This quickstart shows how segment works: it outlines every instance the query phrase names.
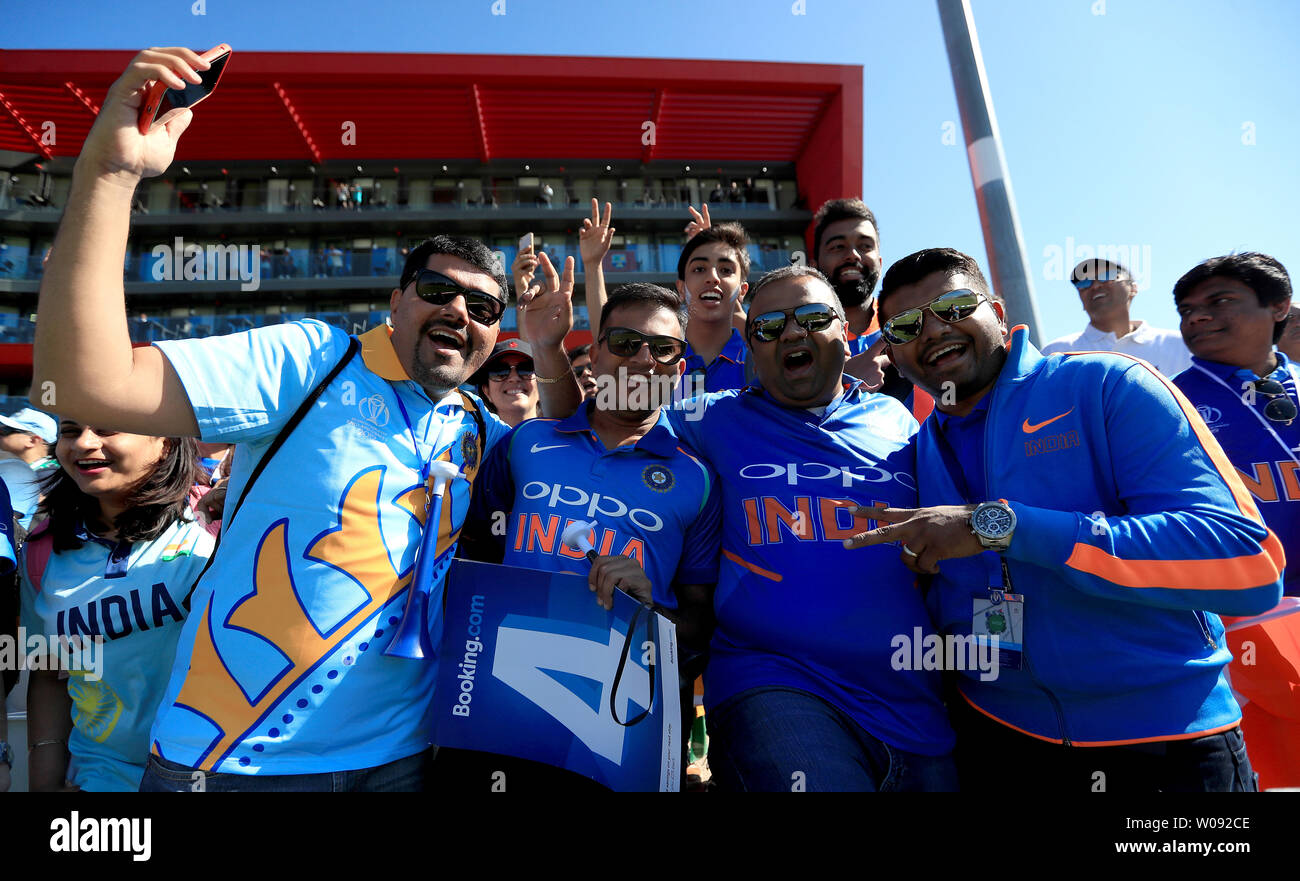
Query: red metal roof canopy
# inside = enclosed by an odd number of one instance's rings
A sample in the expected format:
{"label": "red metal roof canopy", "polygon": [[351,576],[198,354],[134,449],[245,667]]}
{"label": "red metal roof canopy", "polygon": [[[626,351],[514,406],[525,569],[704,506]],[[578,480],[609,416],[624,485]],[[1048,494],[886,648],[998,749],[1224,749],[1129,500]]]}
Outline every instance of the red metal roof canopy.
{"label": "red metal roof canopy", "polygon": [[[346,53],[240,52],[237,46],[219,90],[200,110],[178,153],[177,160],[300,159],[319,161],[362,158],[563,159],[801,162],[811,144],[830,141],[835,153],[820,158],[840,166],[835,174],[856,193],[861,181],[861,66],[655,59]],[[54,156],[76,156],[109,86],[133,56],[130,52],[0,50],[0,149]],[[343,143],[346,123],[355,124],[355,145]],[[648,142],[646,122],[655,123],[653,144]],[[42,139],[54,124],[54,144]]]}

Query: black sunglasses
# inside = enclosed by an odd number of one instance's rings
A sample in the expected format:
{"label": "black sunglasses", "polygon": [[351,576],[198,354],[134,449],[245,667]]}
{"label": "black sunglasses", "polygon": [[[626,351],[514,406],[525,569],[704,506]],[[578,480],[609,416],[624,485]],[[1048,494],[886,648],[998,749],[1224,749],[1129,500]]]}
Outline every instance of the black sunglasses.
{"label": "black sunglasses", "polygon": [[437,272],[426,268],[418,271],[408,283],[414,282],[417,295],[425,301],[435,305],[445,305],[461,295],[465,298],[467,314],[476,322],[486,326],[497,324],[505,310],[505,301],[498,297],[481,291],[466,289],[447,277]]}
{"label": "black sunglasses", "polygon": [[921,334],[924,318],[924,313],[927,309],[938,318],[947,323],[951,324],[969,317],[977,310],[983,296],[968,289],[958,289],[943,294],[923,306],[907,310],[892,317],[881,326],[881,334],[891,345],[903,345],[916,339]]}
{"label": "black sunglasses", "polygon": [[1263,413],[1265,417],[1271,421],[1289,425],[1293,422],[1300,413],[1295,402],[1291,400],[1285,387],[1278,381],[1265,378],[1248,383],[1256,394],[1270,399],[1264,408]]}
{"label": "black sunglasses", "polygon": [[524,367],[517,365],[512,365],[507,367],[495,368],[487,372],[488,379],[493,382],[504,382],[508,377],[512,370],[517,374],[520,380],[526,381],[531,379],[535,376],[535,371],[533,367]]}
{"label": "black sunglasses", "polygon": [[762,342],[776,341],[783,333],[790,317],[808,333],[818,332],[826,329],[834,321],[841,317],[834,307],[821,303],[810,303],[789,309],[763,313],[751,319],[747,331],[747,338],[755,338]]}
{"label": "black sunglasses", "polygon": [[650,353],[653,359],[660,364],[669,365],[676,363],[684,356],[687,344],[685,340],[665,335],[648,335],[632,329],[620,327],[607,329],[598,340],[605,344],[609,351],[616,356],[627,358],[633,357],[647,344],[650,348]]}

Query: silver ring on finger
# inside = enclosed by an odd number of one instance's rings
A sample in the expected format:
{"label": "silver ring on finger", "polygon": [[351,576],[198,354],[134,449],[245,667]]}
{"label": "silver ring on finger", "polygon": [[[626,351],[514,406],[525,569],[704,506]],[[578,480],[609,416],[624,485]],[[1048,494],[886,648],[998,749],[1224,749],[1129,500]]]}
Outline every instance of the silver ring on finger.
{"label": "silver ring on finger", "polygon": [[917,558],[918,554],[907,546],[905,543],[901,548],[902,552],[907,555],[913,558]]}

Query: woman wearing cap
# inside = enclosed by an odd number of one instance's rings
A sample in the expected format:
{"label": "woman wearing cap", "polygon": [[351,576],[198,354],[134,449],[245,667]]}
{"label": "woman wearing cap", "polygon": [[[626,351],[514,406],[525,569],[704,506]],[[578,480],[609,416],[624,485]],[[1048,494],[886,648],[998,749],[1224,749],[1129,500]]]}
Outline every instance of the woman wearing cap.
{"label": "woman wearing cap", "polygon": [[189,508],[191,487],[205,481],[194,440],[143,436],[92,428],[66,419],[61,422],[55,452],[60,468],[46,480],[37,524],[22,552],[22,621],[31,639],[43,637],[47,655],[41,671],[33,667],[28,691],[30,780],[32,790],[134,791],[138,788],[150,750],[149,731],[170,677],[177,642],[189,607],[189,594],[214,547],[214,541]]}
{"label": "woman wearing cap", "polygon": [[539,395],[530,345],[521,339],[498,341],[489,358],[475,376],[473,381],[480,395],[494,413],[509,426],[514,427],[525,420],[540,416]]}

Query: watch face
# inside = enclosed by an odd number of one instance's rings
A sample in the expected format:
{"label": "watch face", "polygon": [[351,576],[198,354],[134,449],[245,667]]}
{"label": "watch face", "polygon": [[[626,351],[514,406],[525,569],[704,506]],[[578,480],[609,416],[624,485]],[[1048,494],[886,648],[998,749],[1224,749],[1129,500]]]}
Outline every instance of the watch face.
{"label": "watch face", "polygon": [[1014,517],[1010,510],[999,505],[981,506],[974,514],[972,524],[978,533],[992,539],[1003,538],[1014,530]]}

